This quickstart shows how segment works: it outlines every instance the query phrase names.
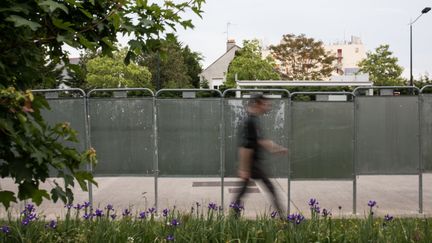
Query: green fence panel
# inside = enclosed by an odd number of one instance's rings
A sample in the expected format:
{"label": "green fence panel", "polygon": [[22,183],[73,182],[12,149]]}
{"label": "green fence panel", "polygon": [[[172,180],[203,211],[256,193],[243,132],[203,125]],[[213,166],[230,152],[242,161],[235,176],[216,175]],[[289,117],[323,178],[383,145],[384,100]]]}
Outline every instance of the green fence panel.
{"label": "green fence panel", "polygon": [[220,99],[206,98],[196,99],[156,99],[157,115],[158,153],[158,167],[160,176],[220,176],[220,136],[221,108]]}
{"label": "green fence panel", "polygon": [[357,174],[414,174],[418,173],[419,167],[419,133],[418,96],[380,97],[373,97],[361,96],[356,98],[356,131],[357,135],[356,146],[356,168]]}
{"label": "green fence panel", "polygon": [[[232,99],[226,98],[224,101],[224,110],[225,144],[225,177],[237,177],[238,161],[237,153],[238,149],[238,140],[239,128],[243,119],[245,118],[248,99]],[[289,112],[289,99],[271,99],[272,109],[261,118],[261,123],[264,134],[264,136],[271,139],[277,143],[286,147],[288,146],[289,126],[288,112]],[[280,156],[266,154],[264,163],[266,168],[266,172],[272,177],[286,178],[288,175],[288,155]]]}
{"label": "green fence panel", "polygon": [[422,152],[421,157],[422,155],[423,170],[427,172],[432,172],[432,94],[422,94],[421,97],[421,140]]}
{"label": "green fence panel", "polygon": [[153,174],[154,149],[154,132],[153,125],[154,121],[153,102],[153,98],[89,98],[90,130],[91,145],[96,149],[97,155],[98,163],[93,170],[96,176],[105,175],[146,175]]}
{"label": "green fence panel", "polygon": [[353,179],[354,149],[353,143],[354,137],[354,106],[353,102],[292,102],[292,136],[291,161],[291,179]]}
{"label": "green fence panel", "polygon": [[86,143],[85,116],[85,102],[83,98],[60,98],[56,99],[46,99],[50,107],[50,110],[43,109],[41,113],[45,120],[49,125],[53,126],[58,123],[68,122],[73,129],[77,131],[77,135],[78,143],[65,141],[64,144],[72,147],[76,149],[81,152],[85,151],[86,147]]}

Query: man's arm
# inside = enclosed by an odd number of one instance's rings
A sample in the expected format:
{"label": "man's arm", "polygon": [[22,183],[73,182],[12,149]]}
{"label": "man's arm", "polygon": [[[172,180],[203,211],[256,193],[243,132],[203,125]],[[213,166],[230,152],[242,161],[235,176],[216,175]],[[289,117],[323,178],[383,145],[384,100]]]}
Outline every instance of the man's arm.
{"label": "man's arm", "polygon": [[245,179],[249,179],[251,174],[251,168],[253,152],[253,149],[246,148],[244,147],[240,147],[238,153],[239,151],[239,158],[240,164],[238,173],[240,178]]}
{"label": "man's arm", "polygon": [[284,154],[288,152],[287,148],[284,147],[276,143],[269,139],[259,139],[258,142],[258,144],[269,152],[272,153],[280,153]]}

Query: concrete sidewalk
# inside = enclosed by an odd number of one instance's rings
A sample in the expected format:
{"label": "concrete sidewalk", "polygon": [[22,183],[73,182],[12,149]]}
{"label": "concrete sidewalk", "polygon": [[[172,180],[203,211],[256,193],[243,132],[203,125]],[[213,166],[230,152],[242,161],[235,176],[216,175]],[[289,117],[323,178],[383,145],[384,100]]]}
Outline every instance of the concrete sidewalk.
{"label": "concrete sidewalk", "polygon": [[[418,213],[419,205],[418,176],[360,176],[357,180],[357,215],[362,217],[368,210],[367,204],[369,200],[377,200],[378,207],[376,211],[378,215],[390,214],[397,216],[432,216],[432,174],[423,174],[423,214]],[[93,189],[94,208],[103,208],[108,204],[113,204],[119,215],[124,208],[132,207],[132,212],[144,210],[155,205],[155,181],[153,177],[99,177],[95,179],[100,185]],[[308,202],[310,198],[316,198],[321,208],[329,209],[335,217],[352,216],[353,202],[353,181],[291,181],[291,212],[301,212],[308,216],[309,212]],[[222,193],[220,185],[220,178],[163,178],[158,178],[158,203],[159,209],[176,207],[180,211],[190,211],[192,207],[196,208],[196,202],[200,203],[202,207],[207,207],[208,203],[213,202],[220,206]],[[262,214],[271,212],[271,200],[261,184],[257,182],[251,184],[249,191],[245,199],[245,216],[251,218]],[[38,208],[38,212],[42,212],[49,218],[61,217],[66,213],[63,203],[44,202]],[[225,178],[225,185],[223,194],[225,209],[228,209],[238,187],[239,178]],[[288,179],[271,179],[279,193],[282,203],[286,208],[288,199]],[[75,203],[81,203],[88,200],[88,193],[75,188]],[[16,191],[16,187],[10,179],[1,179],[0,183],[1,189]],[[15,216],[23,206],[24,202],[13,205],[10,210]],[[52,186],[52,179],[42,186],[49,190]],[[0,213],[0,217],[6,217],[6,212],[2,206]]]}

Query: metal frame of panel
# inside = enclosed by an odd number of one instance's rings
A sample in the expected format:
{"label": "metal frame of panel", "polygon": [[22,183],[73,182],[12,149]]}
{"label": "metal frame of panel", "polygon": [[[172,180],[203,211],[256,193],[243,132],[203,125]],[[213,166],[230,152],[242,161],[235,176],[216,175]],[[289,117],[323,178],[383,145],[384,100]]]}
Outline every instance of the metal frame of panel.
{"label": "metal frame of panel", "polygon": [[[390,89],[394,89],[411,90],[411,96],[417,96],[417,128],[420,134],[420,106],[419,97],[418,95],[422,92],[417,87],[413,86],[373,86],[371,87],[357,87],[353,92],[357,99],[359,96],[357,95],[360,90],[375,90]],[[418,147],[417,151],[418,155],[418,161],[416,171],[416,173],[388,173],[388,175],[418,175],[418,193],[419,213],[423,213],[423,183],[421,166],[421,142],[419,134],[417,137]],[[358,159],[358,136],[356,135],[356,140],[355,163],[356,167],[359,163]],[[358,116],[356,115],[356,133],[358,135]],[[380,175],[384,173],[366,173],[369,175]],[[355,113],[358,114],[358,105],[356,100],[356,104]],[[356,175],[364,175],[364,173],[360,173],[356,168]],[[392,97],[396,98],[400,96],[388,96],[388,97]],[[372,98],[375,96],[368,96],[368,98]],[[399,97],[408,97],[406,96],[401,96]]]}
{"label": "metal frame of panel", "polygon": [[[426,173],[428,172],[432,172],[432,167],[431,169],[427,169],[425,165],[424,157],[426,157],[422,154],[428,149],[424,146],[424,139],[428,136],[424,136],[423,132],[426,124],[424,123],[426,115],[424,111],[424,107],[425,101],[424,99],[425,95],[432,97],[432,94],[424,94],[423,91],[427,89],[432,88],[432,85],[425,85],[420,91],[419,101],[420,125],[419,123],[420,129],[420,142],[421,140],[420,147],[420,160],[421,168],[422,172]],[[431,113],[429,113],[430,117]],[[432,144],[432,142],[429,143]]]}
{"label": "metal frame of panel", "polygon": [[[169,92],[191,92],[196,93],[198,92],[215,93],[219,96],[218,99],[220,104],[222,101],[222,94],[219,90],[205,89],[161,89],[156,92],[154,98],[155,116],[155,120],[154,124],[155,128],[155,142],[156,150],[159,150],[159,132],[158,133],[159,126],[158,122],[159,118],[158,114],[160,113],[159,109],[158,104],[159,97],[164,93]],[[156,210],[158,207],[158,182],[157,180],[159,176],[159,156],[158,151],[156,154],[155,181],[155,204]],[[219,140],[219,156],[223,155],[222,140],[222,136],[223,136],[221,120],[219,120],[219,134],[218,132]],[[220,164],[219,171],[220,169],[221,187],[221,203],[223,206],[223,199],[224,201],[223,192],[223,169]],[[175,99],[180,100],[184,99],[199,100],[205,100],[216,99],[213,97],[211,98],[160,98],[162,100],[166,100]],[[218,161],[222,161],[220,157]]]}
{"label": "metal frame of panel", "polygon": [[[88,145],[91,146],[91,142],[90,115],[90,101],[89,101],[93,93],[102,92],[108,92],[123,91],[127,93],[127,92],[132,91],[145,91],[149,93],[151,97],[152,101],[154,96],[154,95],[153,91],[147,88],[106,88],[104,89],[94,89],[89,91],[86,96],[86,109],[88,113],[87,118],[87,135]],[[90,200],[89,200],[92,205],[93,203],[93,189],[91,183],[89,189]],[[152,113],[154,113],[154,105],[152,105]],[[90,168],[93,173],[93,169],[91,165],[90,164]],[[125,98],[117,98],[120,99],[128,99],[127,97]],[[109,175],[99,175],[102,176],[111,176]],[[154,153],[156,153],[157,149],[155,149]]]}
{"label": "metal frame of panel", "polygon": [[[43,93],[43,94],[51,92],[57,93],[68,92],[75,92],[80,94],[80,99],[84,100],[83,101],[83,110],[84,118],[83,116],[84,122],[83,120],[85,132],[84,133],[84,149],[89,149],[90,147],[90,143],[88,134],[89,128],[88,120],[87,118],[88,114],[87,105],[87,96],[85,92],[81,89],[77,88],[68,88],[64,89],[40,89],[32,90],[32,92],[39,93]],[[88,182],[88,184],[89,202],[93,203],[92,188],[92,183]],[[88,172],[91,172],[92,168],[92,164],[88,164],[86,168]],[[60,100],[63,98],[52,98],[54,99]],[[47,100],[51,99],[51,98],[47,98]],[[77,98],[73,98],[71,99],[75,99]]]}
{"label": "metal frame of panel", "polygon": [[[292,180],[293,181],[348,181],[352,181],[353,185],[353,191],[352,195],[353,203],[353,212],[355,215],[356,211],[357,185],[354,160],[355,154],[355,137],[356,135],[355,130],[355,125],[353,123],[352,139],[351,141],[353,149],[352,150],[351,160],[352,166],[351,179],[345,178],[339,178],[341,179],[333,178],[306,178],[292,179],[290,175],[290,184]],[[355,115],[354,103],[355,95],[350,92],[293,92],[290,97],[292,110],[291,108],[291,131],[294,132],[294,127],[293,129],[294,122],[294,118],[293,111],[294,113],[293,104],[297,101],[293,101],[293,97],[297,95],[342,95],[351,96],[351,101],[347,100],[348,101],[301,101],[307,103],[313,102],[324,103],[351,103],[353,107],[352,116],[353,114],[353,120],[355,124]],[[291,147],[295,147],[293,145],[294,143],[293,136],[291,136]],[[290,156],[293,156],[292,153],[290,153]],[[289,198],[291,197],[289,191]],[[289,160],[292,162],[292,159]]]}
{"label": "metal frame of panel", "polygon": [[[290,97],[290,93],[288,90],[284,89],[228,89],[223,92],[222,97],[223,98],[221,103],[222,107],[222,114],[224,114],[225,107],[224,104],[225,98],[228,93],[233,92],[268,92],[275,93],[277,92],[282,93],[287,95],[287,98],[278,98],[275,100],[287,100],[288,102],[287,103],[289,107],[290,103],[289,101]],[[287,199],[287,210],[289,213],[290,207],[290,198],[289,194],[290,190],[290,181],[289,177],[290,165],[290,156],[287,156],[287,170],[288,168],[287,181],[288,192]],[[223,128],[222,130],[225,131],[225,120],[223,116],[222,120]],[[223,154],[222,159],[222,163],[224,167],[225,165],[225,154]],[[287,127],[288,129],[288,134],[291,134],[291,126],[289,123]],[[290,115],[291,110],[292,109],[288,108],[288,112],[286,112],[285,116],[286,118],[286,114]],[[290,145],[289,143],[290,139],[288,135],[288,146]],[[223,178],[225,175],[225,169],[223,172]],[[222,195],[224,189],[222,183]],[[222,140],[225,141],[226,137],[224,136]],[[241,98],[231,98],[234,99],[243,99]],[[225,147],[225,142],[224,145]]]}

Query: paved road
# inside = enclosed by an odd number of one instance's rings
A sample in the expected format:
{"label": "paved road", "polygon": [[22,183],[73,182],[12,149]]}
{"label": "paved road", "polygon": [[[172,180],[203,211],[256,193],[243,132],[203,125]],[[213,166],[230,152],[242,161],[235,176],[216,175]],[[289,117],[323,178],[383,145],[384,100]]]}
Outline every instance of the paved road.
{"label": "paved road", "polygon": [[[362,216],[368,209],[367,204],[369,200],[376,200],[379,207],[376,212],[380,215],[389,214],[400,216],[424,216],[418,213],[418,176],[360,176],[357,180],[357,215]],[[118,213],[124,208],[131,207],[133,212],[139,211],[153,206],[155,202],[155,193],[154,178],[148,177],[141,178],[137,177],[101,177],[96,179],[100,185],[93,189],[94,207],[102,208],[109,203],[114,205]],[[334,216],[351,216],[353,201],[353,181],[292,181],[291,186],[291,212],[302,212],[306,215],[310,215],[307,203],[310,198],[316,198],[320,203],[321,208],[330,209]],[[221,203],[221,194],[220,179],[216,178],[158,178],[158,201],[159,209],[175,206],[178,210],[189,211],[197,202],[206,207],[209,202]],[[260,183],[255,183],[250,186],[250,191],[245,200],[245,216],[253,218],[257,215],[272,211],[270,199]],[[423,174],[423,191],[424,215],[432,216],[432,174]],[[49,219],[64,215],[65,211],[63,203],[56,203],[44,202],[39,208]],[[238,178],[225,178],[224,203],[227,209],[237,187]],[[287,179],[272,179],[278,189],[283,204],[287,205],[287,196],[288,186]],[[0,185],[3,190],[17,190],[10,179],[1,179]],[[88,201],[88,193],[75,189],[75,202]],[[23,207],[23,203],[13,205],[11,212],[16,213]],[[5,217],[6,213],[4,208],[0,208],[0,216]],[[52,182],[43,184],[44,188],[51,189]]]}

